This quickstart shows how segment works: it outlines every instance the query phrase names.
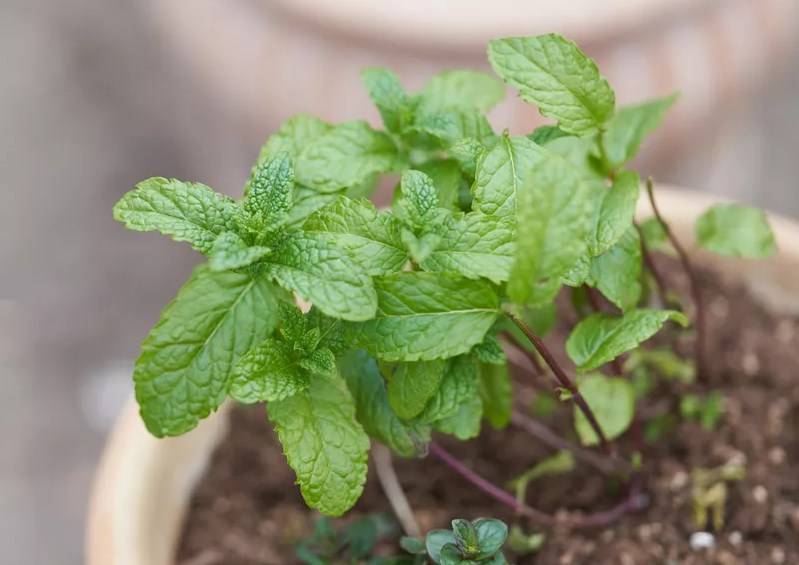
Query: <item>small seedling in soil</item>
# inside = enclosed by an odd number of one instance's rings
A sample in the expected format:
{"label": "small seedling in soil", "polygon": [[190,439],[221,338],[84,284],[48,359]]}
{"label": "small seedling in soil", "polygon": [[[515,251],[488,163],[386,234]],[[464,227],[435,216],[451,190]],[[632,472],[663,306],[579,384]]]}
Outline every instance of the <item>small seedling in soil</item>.
{"label": "small seedling in soil", "polygon": [[414,561],[404,556],[391,557],[387,556],[383,557],[375,555],[376,550],[381,542],[391,539],[396,539],[398,530],[394,521],[383,515],[368,515],[339,529],[328,517],[321,517],[316,521],[313,532],[308,538],[300,541],[296,547],[296,555],[301,562],[307,565],[351,565],[365,563],[372,565],[413,565]]}
{"label": "small seedling in soil", "polygon": [[[435,76],[417,93],[408,92],[389,69],[366,69],[362,80],[384,123],[380,130],[361,120],[334,124],[303,114],[289,119],[264,145],[239,199],[230,198],[200,183],[156,177],[142,181],[115,205],[114,217],[134,230],[154,230],[188,243],[207,258],[182,287],[144,341],[132,378],[146,429],[159,438],[187,433],[229,398],[245,404],[263,404],[307,505],[333,517],[347,512],[362,495],[371,442],[384,444],[398,457],[433,456],[486,495],[538,528],[604,526],[647,504],[641,449],[645,438],[655,442],[668,423],[654,424],[667,413],[643,414],[639,408],[665,386],[693,386],[707,381],[707,329],[703,294],[693,260],[657,206],[656,185],[628,167],[647,135],[659,125],[676,95],[618,108],[614,91],[593,62],[573,42],[554,34],[491,40],[488,59],[499,79],[475,71],[448,71]],[[481,477],[432,438],[435,433],[466,441],[479,435],[484,422],[495,428],[520,427],[554,449],[573,453],[575,464],[589,464],[625,486],[617,506],[594,513],[546,513],[528,505],[521,486],[515,495]],[[696,223],[697,242],[708,251],[732,257],[763,257],[775,252],[775,240],[763,213],[739,204],[712,206]],[[499,526],[490,521],[461,521],[449,532],[428,536],[427,553],[440,562],[501,562]],[[573,430],[556,431],[514,409],[513,384],[552,382],[557,400],[539,415],[570,404]],[[553,122],[521,136],[495,130],[484,115],[505,96],[504,81]],[[668,285],[651,254],[663,251],[675,255],[690,285],[684,297]],[[683,401],[683,415],[712,428],[721,414],[712,394]],[[391,470],[390,461],[377,470],[403,525],[413,526],[413,516]],[[390,209],[377,209],[367,198],[387,173],[399,178]],[[673,346],[685,326],[694,338],[691,361],[680,357]],[[565,343],[544,342],[543,335],[557,323],[571,328]],[[655,216],[639,223],[634,216],[642,192],[649,201]],[[574,312],[567,316],[555,307],[555,299],[572,288]],[[508,352],[528,362],[511,380]],[[636,447],[622,450],[617,439],[629,435]],[[490,547],[484,539],[487,523],[495,530]],[[666,326],[655,349],[647,343]],[[306,550],[326,543],[324,532]],[[570,364],[554,349],[564,347]]]}
{"label": "small seedling in soil", "polygon": [[406,537],[401,540],[401,544],[406,551],[421,557],[426,555],[433,563],[443,565],[503,565],[508,563],[501,550],[508,537],[508,529],[506,524],[499,520],[482,518],[472,521],[458,519],[452,520],[451,529],[433,530],[427,534],[424,541],[416,538]]}
{"label": "small seedling in soil", "polygon": [[692,486],[691,497],[692,501],[694,522],[696,527],[702,529],[708,527],[708,518],[715,531],[720,531],[723,527],[728,492],[727,483],[742,480],[746,474],[744,466],[736,464],[727,464],[722,466],[710,469],[697,468],[691,472]]}

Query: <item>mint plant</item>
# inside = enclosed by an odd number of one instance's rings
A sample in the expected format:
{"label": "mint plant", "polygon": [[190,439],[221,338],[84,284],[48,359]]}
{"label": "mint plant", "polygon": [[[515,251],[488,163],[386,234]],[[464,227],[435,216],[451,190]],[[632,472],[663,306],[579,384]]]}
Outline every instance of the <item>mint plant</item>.
{"label": "mint plant", "polygon": [[480,518],[473,521],[462,519],[456,519],[451,522],[451,530],[446,529],[434,530],[427,533],[424,542],[418,538],[405,537],[401,539],[401,544],[405,550],[414,555],[428,557],[433,564],[448,565],[503,565],[508,563],[501,550],[508,537],[508,526],[500,520]]}
{"label": "mint plant", "polygon": [[[482,491],[536,524],[553,525],[556,520],[474,473],[431,439],[436,432],[465,440],[478,436],[484,420],[499,430],[513,423],[556,448],[573,452],[577,460],[629,481],[628,495],[612,511],[568,518],[570,527],[602,525],[646,503],[640,482],[634,478],[641,453],[621,453],[614,441],[640,423],[637,406],[651,378],[704,378],[706,333],[702,293],[691,258],[658,210],[651,178],[644,185],[656,216],[639,224],[634,215],[642,191],[639,174],[628,167],[648,133],[657,127],[676,95],[617,109],[614,91],[593,62],[573,43],[555,34],[493,40],[487,56],[499,79],[474,71],[450,71],[434,76],[420,92],[412,93],[387,69],[366,69],[362,79],[383,120],[382,131],[360,121],[332,124],[302,114],[289,119],[264,145],[238,201],[197,183],[155,178],[142,181],[114,207],[114,217],[133,230],[154,230],[190,244],[205,257],[145,339],[132,378],[146,429],[158,437],[186,434],[230,397],[242,403],[263,403],[307,504],[327,515],[342,515],[359,499],[366,477],[370,440],[383,443],[401,458],[434,455]],[[604,455],[573,444],[513,411],[513,388],[504,348],[517,348],[527,356],[537,372],[554,376],[561,401],[573,405],[575,431],[583,446],[599,446]],[[763,257],[775,251],[774,238],[763,213],[739,204],[712,207],[697,222],[697,240],[704,249],[726,256]],[[491,545],[483,537],[488,523],[459,521],[443,543],[427,554],[443,563],[501,563],[499,537],[493,525]],[[554,122],[523,136],[494,131],[484,114],[505,95],[503,80]],[[569,291],[580,317],[564,345],[577,373],[562,364],[542,339],[557,317],[554,299]],[[666,325],[694,332],[696,360],[693,365],[643,345]],[[692,283],[686,311],[652,260],[653,251],[675,252]],[[389,173],[399,180],[390,209],[377,209],[368,199],[380,177]],[[712,406],[687,400],[683,413],[711,425]]]}

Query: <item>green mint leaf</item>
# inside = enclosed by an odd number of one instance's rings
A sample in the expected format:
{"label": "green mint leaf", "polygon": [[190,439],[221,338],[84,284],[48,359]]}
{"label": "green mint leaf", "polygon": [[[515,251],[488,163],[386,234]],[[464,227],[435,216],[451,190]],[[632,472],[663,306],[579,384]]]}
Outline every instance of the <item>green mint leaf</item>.
{"label": "green mint leaf", "polygon": [[298,114],[288,119],[275,134],[270,137],[261,150],[257,163],[260,163],[269,158],[282,152],[288,153],[295,161],[305,146],[329,132],[333,126],[316,117],[304,114]]}
{"label": "green mint leaf", "polygon": [[561,157],[573,165],[574,172],[587,180],[595,180],[598,187],[605,188],[605,180],[606,176],[597,158],[594,154],[597,144],[595,136],[582,137],[570,136],[563,136],[549,142],[546,146],[546,151]]}
{"label": "green mint leaf", "polygon": [[473,138],[480,140],[492,137],[494,133],[486,117],[478,110],[474,108],[449,108],[432,110],[421,105],[417,110],[414,122],[414,129],[434,137],[440,141],[447,148],[465,138]]}
{"label": "green mint leaf", "polygon": [[443,376],[445,365],[445,360],[400,363],[395,367],[388,383],[388,401],[395,413],[401,418],[407,420],[414,418],[420,414],[429,400],[437,391]]}
{"label": "green mint leaf", "polygon": [[296,178],[299,183],[322,192],[334,192],[366,182],[374,175],[392,170],[397,163],[397,149],[390,137],[386,134],[373,129],[364,121],[355,121],[340,124],[306,144],[296,159],[295,166]]}
{"label": "green mint leaf", "polygon": [[637,230],[630,225],[622,238],[608,250],[600,256],[593,259],[587,281],[589,285],[598,289],[609,300],[624,312],[634,308],[640,299],[642,291],[641,283],[642,267],[642,252],[640,239]]}
{"label": "green mint leaf", "polygon": [[309,353],[315,351],[321,337],[320,328],[314,327],[303,334],[300,339],[295,345],[295,349],[304,353]]}
{"label": "green mint leaf", "polygon": [[249,246],[235,232],[224,232],[216,238],[210,251],[209,267],[215,271],[233,270],[248,266],[262,259],[271,253],[271,248],[260,246]]}
{"label": "green mint leaf", "polygon": [[472,180],[475,178],[477,163],[486,146],[482,141],[472,138],[464,138],[451,145],[448,149],[449,156],[456,161],[466,178]]}
{"label": "green mint leaf", "polygon": [[298,306],[292,302],[279,302],[280,325],[278,332],[287,343],[292,344],[301,340],[309,328],[308,320]]}
{"label": "green mint leaf", "polygon": [[644,243],[649,251],[658,251],[667,254],[672,254],[674,253],[662,224],[656,217],[649,217],[640,223],[641,234]]}
{"label": "green mint leaf", "polygon": [[378,357],[387,361],[416,361],[451,357],[468,351],[483,339],[497,317],[499,305],[498,297],[489,283],[467,279],[448,273],[403,272],[373,279],[378,297],[378,309],[374,319],[353,326],[354,337],[362,346]]}
{"label": "green mint leaf", "polygon": [[477,535],[480,551],[476,558],[479,559],[488,559],[501,550],[508,536],[508,528],[506,524],[500,520],[481,518],[473,522]]}
{"label": "green mint leaf", "polygon": [[527,137],[532,141],[538,145],[545,145],[550,142],[565,136],[569,136],[570,134],[560,129],[559,127],[550,125],[544,125],[537,128],[530,134]]}
{"label": "green mint leaf", "polygon": [[515,303],[536,305],[550,300],[560,287],[560,279],[586,251],[586,242],[591,226],[590,208],[591,204],[590,191],[593,187],[584,181],[560,158],[551,158],[541,162],[532,169],[531,178],[518,194],[516,259],[508,281],[508,294]]}
{"label": "green mint leaf", "polygon": [[205,185],[157,177],[153,177],[137,184],[135,188],[124,195],[115,205],[113,211],[114,218],[130,229],[141,231],[158,231],[169,236],[176,241],[185,241],[201,253],[208,253],[218,235],[223,232],[235,230],[234,218],[237,210],[236,203],[228,197],[217,193]]}
{"label": "green mint leaf", "polygon": [[772,255],[776,250],[775,238],[764,212],[756,208],[735,204],[721,204],[710,207],[697,221],[696,226],[697,240],[702,247],[720,255],[735,257],[760,258]]}
{"label": "green mint leaf", "polygon": [[419,456],[423,451],[429,435],[429,430],[423,425],[402,422],[389,405],[385,383],[375,360],[365,350],[353,350],[339,359],[338,366],[340,373],[347,383],[356,405],[357,418],[369,435],[381,442],[403,457]]}
{"label": "green mint leaf", "polygon": [[494,71],[508,83],[518,89],[523,100],[537,104],[542,115],[557,120],[560,128],[566,132],[581,135],[592,133],[610,119],[614,112],[615,95],[608,83],[599,73],[596,64],[581,51],[574,43],[554,34],[532,37],[522,37],[493,40],[489,43],[488,56]]}
{"label": "green mint leaf", "polygon": [[400,538],[399,544],[402,549],[407,552],[416,555],[424,555],[426,552],[424,543],[421,539],[407,536],[404,536]]}
{"label": "green mint leaf", "polygon": [[321,193],[311,188],[299,186],[295,186],[294,199],[294,204],[289,212],[285,224],[293,226],[299,226],[316,211],[334,202],[343,195],[346,191],[327,193]]}
{"label": "green mint leaf", "polygon": [[336,201],[311,215],[302,227],[304,231],[319,234],[337,247],[347,250],[356,261],[371,275],[387,274],[401,270],[409,258],[401,237],[402,224],[391,214],[378,212],[372,203],[363,199],[354,200],[340,196]]}
{"label": "green mint leaf", "polygon": [[325,515],[338,516],[350,509],[361,495],[366,478],[367,468],[367,456],[370,445],[368,437],[356,419],[354,402],[343,381],[337,378],[318,377],[314,381],[314,386],[284,400],[269,402],[268,415],[274,426],[290,467],[295,471],[305,503]]}
{"label": "green mint leaf", "polygon": [[412,107],[410,101],[397,76],[388,69],[380,68],[371,68],[361,71],[361,77],[371,99],[379,111],[386,129],[394,133],[400,133],[407,127],[412,120]]}
{"label": "green mint leaf", "polygon": [[637,309],[625,313],[621,318],[603,314],[594,314],[584,319],[575,326],[566,343],[566,351],[579,370],[584,371],[595,369],[611,361],[623,353],[634,348],[657,333],[664,323],[670,320],[684,326],[688,324],[686,317],[680,312],[669,310]]}
{"label": "green mint leaf", "polygon": [[508,278],[515,255],[515,239],[514,222],[511,217],[500,218],[483,214],[478,211],[458,217],[451,217],[444,223],[435,247],[420,264],[423,269],[429,271],[444,271],[457,272],[468,278],[486,278],[495,283],[503,282]]}
{"label": "green mint leaf", "polygon": [[492,364],[480,363],[480,395],[482,400],[484,416],[494,429],[503,429],[509,424],[512,407],[512,389],[510,375],[506,364]]}
{"label": "green mint leaf", "polygon": [[332,317],[348,320],[365,320],[373,317],[377,306],[377,298],[371,280],[363,269],[343,250],[338,248],[323,238],[312,233],[296,233],[288,233],[276,243],[274,252],[270,255],[266,264],[266,271],[283,287],[298,294],[303,300],[310,301],[325,314]]}
{"label": "green mint leaf", "polygon": [[600,255],[609,249],[631,228],[638,198],[640,181],[638,174],[632,171],[624,171],[617,176],[611,188],[605,189],[597,186],[597,190],[602,190],[603,196],[599,205],[596,209],[597,215],[595,232],[589,243],[589,251],[594,256]]}
{"label": "green mint leaf", "polygon": [[428,176],[432,181],[437,190],[439,205],[448,208],[457,208],[458,202],[458,194],[464,182],[462,176],[460,168],[457,161],[453,159],[435,159],[417,166],[417,169]]}
{"label": "green mint leaf", "polygon": [[470,557],[476,554],[479,550],[477,533],[474,527],[470,521],[463,519],[454,519],[451,523],[452,529],[456,539],[456,543],[463,555]]}
{"label": "green mint leaf", "polygon": [[319,339],[316,348],[321,349],[329,349],[335,356],[347,349],[349,345],[346,341],[345,331],[342,323],[340,320],[326,316],[317,308],[312,308],[305,316],[309,327],[316,328],[319,330]]}
{"label": "green mint leaf", "polygon": [[235,400],[247,404],[284,399],[307,389],[310,383],[310,374],[302,367],[291,346],[285,342],[269,337],[264,342],[247,352],[236,365],[233,371],[228,391]]}
{"label": "green mint leaf", "polygon": [[[622,434],[631,424],[634,416],[635,408],[635,392],[633,386],[628,380],[621,378],[612,378],[601,375],[592,375],[581,380],[578,389],[591,409],[607,439],[611,440]],[[585,416],[576,406],[574,412],[575,429],[583,445],[595,445],[600,441]]]}
{"label": "green mint leaf", "polygon": [[640,349],[633,352],[625,366],[632,365],[633,369],[639,366],[651,367],[659,376],[667,380],[672,380],[685,383],[691,383],[695,381],[696,373],[694,364],[690,361],[678,355],[670,349]]}
{"label": "green mint leaf", "polygon": [[539,162],[544,154],[541,148],[525,137],[511,137],[504,134],[495,146],[482,154],[477,163],[473,191],[474,197],[473,210],[492,215],[513,217],[516,210],[516,201],[520,186],[530,180],[530,172],[534,165]]}
{"label": "green mint leaf", "polygon": [[498,365],[503,365],[507,362],[507,358],[503,349],[499,341],[496,336],[489,333],[485,337],[483,341],[475,346],[471,352],[476,359],[482,363]]}
{"label": "green mint leaf", "polygon": [[678,95],[674,94],[667,97],[650,101],[637,105],[620,108],[616,114],[608,124],[606,131],[602,134],[606,158],[611,169],[615,169],[627,162],[635,156],[644,138],[659,126],[666,111],[676,102]]}
{"label": "green mint leaf", "polygon": [[299,366],[313,374],[332,377],[337,375],[336,362],[336,358],[332,351],[326,348],[321,348],[312,352],[299,361]]}
{"label": "green mint leaf", "polygon": [[284,223],[293,204],[294,172],[291,158],[287,152],[281,152],[274,157],[268,158],[262,161],[255,166],[245,188],[245,197],[242,204],[242,209],[238,219],[239,224],[243,229],[256,233],[263,231],[274,231]]}
{"label": "green mint leaf", "polygon": [[437,213],[439,204],[438,193],[431,178],[427,175],[417,170],[408,170],[403,173],[401,180],[401,197],[398,203],[397,213],[404,220],[412,226],[422,228],[427,226]]}
{"label": "green mint leaf", "polygon": [[472,565],[463,558],[460,550],[455,544],[448,544],[441,548],[439,565]]}
{"label": "green mint leaf", "polygon": [[688,394],[682,397],[680,404],[680,411],[683,418],[700,422],[705,429],[712,431],[717,425],[724,411],[724,398],[720,392],[716,391],[712,391],[703,399],[696,395],[692,394]]}
{"label": "green mint leaf", "polygon": [[255,278],[232,272],[214,272],[204,266],[198,268],[172,301],[163,311],[159,320],[142,344],[142,352],[136,363],[133,378],[142,417],[149,431],[157,437],[179,435],[195,427],[199,420],[207,416],[221,404],[225,397],[231,372],[237,360],[255,344],[259,343],[271,333],[277,322],[277,306],[274,287],[264,278]]}
{"label": "green mint leaf", "polygon": [[589,277],[592,263],[592,259],[589,253],[584,253],[561,277],[561,281],[565,284],[572,287],[577,288],[586,283]]}
{"label": "green mint leaf", "polygon": [[461,406],[477,396],[479,384],[477,367],[473,360],[467,354],[448,359],[438,390],[428,402],[419,418],[422,422],[438,422],[455,415]]}
{"label": "green mint leaf", "polygon": [[420,104],[429,109],[444,109],[454,107],[472,107],[482,111],[487,111],[504,99],[505,93],[505,88],[501,81],[488,74],[467,70],[449,70],[434,76],[425,86],[419,94]]}
{"label": "green mint leaf", "polygon": [[425,262],[430,255],[438,246],[441,240],[441,236],[435,233],[426,233],[419,236],[415,235],[412,231],[404,228],[401,233],[401,238],[404,245],[405,245],[412,260],[418,264]]}
{"label": "green mint leaf", "polygon": [[444,547],[449,546],[455,547],[456,540],[454,534],[449,530],[438,529],[440,530],[433,530],[427,533],[425,541],[425,545],[429,558],[436,564],[441,563],[441,554]]}
{"label": "green mint leaf", "polygon": [[480,426],[483,415],[483,404],[480,396],[476,396],[469,398],[458,406],[454,414],[445,417],[436,421],[435,426],[437,430],[443,433],[450,434],[463,441],[477,437],[480,432]]}

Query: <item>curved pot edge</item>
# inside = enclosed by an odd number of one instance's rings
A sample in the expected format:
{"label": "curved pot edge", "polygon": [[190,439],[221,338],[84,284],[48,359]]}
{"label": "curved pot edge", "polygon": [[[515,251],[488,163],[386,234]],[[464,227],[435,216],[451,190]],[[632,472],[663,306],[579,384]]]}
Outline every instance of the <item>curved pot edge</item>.
{"label": "curved pot edge", "polygon": [[[141,422],[135,401],[131,398],[122,411],[108,439],[94,479],[87,520],[86,541],[86,565],[171,565],[193,489],[207,466],[214,448],[225,435],[228,425],[227,414],[229,405],[225,404],[215,415],[205,420],[192,432],[180,437],[159,440],[149,435]],[[776,289],[791,297],[794,305],[799,304],[799,282],[792,275],[799,267],[799,223],[775,214],[768,214],[780,249],[765,269],[762,261],[724,260],[725,269],[744,274],[756,274],[759,278],[782,279],[764,291],[767,295]],[[709,206],[726,200],[714,195],[660,186],[656,189],[657,203],[677,235],[687,242],[693,242],[693,222]],[[645,217],[652,214],[646,198],[640,198],[638,216]]]}

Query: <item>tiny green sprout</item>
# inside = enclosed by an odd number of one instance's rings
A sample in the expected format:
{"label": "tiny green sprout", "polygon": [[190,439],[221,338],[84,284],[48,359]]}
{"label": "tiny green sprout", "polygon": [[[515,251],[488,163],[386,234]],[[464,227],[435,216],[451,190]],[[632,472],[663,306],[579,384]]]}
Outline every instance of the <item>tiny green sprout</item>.
{"label": "tiny green sprout", "polygon": [[511,527],[508,539],[508,547],[515,553],[522,556],[534,553],[541,548],[546,538],[545,534],[538,532],[527,534],[518,524]]}
{"label": "tiny green sprout", "polygon": [[718,467],[709,469],[699,468],[693,469],[691,474],[692,480],[691,498],[693,510],[694,523],[697,528],[706,528],[710,517],[713,528],[717,531],[723,529],[728,490],[727,483],[743,480],[746,474],[745,468],[741,465],[729,463]]}
{"label": "tiny green sprout", "polygon": [[322,517],[317,520],[313,532],[309,537],[298,542],[295,548],[298,560],[307,565],[354,565],[364,563],[371,565],[415,565],[416,561],[407,559],[404,555],[393,557],[376,555],[376,549],[381,542],[388,542],[397,535],[397,525],[393,520],[383,514],[375,514],[366,516],[340,528],[328,518]]}
{"label": "tiny green sprout", "polygon": [[714,391],[703,397],[694,394],[687,394],[682,396],[680,403],[680,413],[684,419],[699,422],[702,426],[708,430],[712,430],[716,428],[724,412],[724,398],[718,391]]}
{"label": "tiny green sprout", "polygon": [[481,518],[473,521],[458,519],[452,520],[452,530],[434,530],[428,533],[425,540],[425,548],[428,556],[435,564],[446,565],[499,565],[508,563],[501,551],[508,537],[508,528],[501,520]]}
{"label": "tiny green sprout", "polygon": [[531,482],[546,476],[555,476],[567,473],[571,471],[575,468],[576,462],[574,457],[571,452],[565,451],[560,451],[555,454],[539,462],[531,468],[509,482],[509,487],[515,492],[517,500],[521,503],[524,503],[528,487]]}

